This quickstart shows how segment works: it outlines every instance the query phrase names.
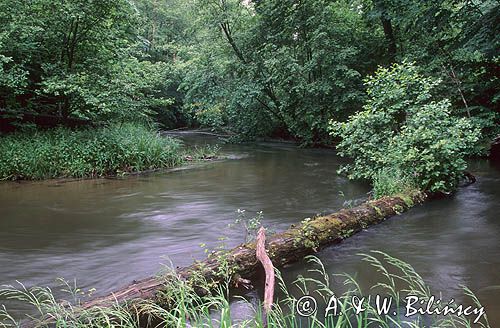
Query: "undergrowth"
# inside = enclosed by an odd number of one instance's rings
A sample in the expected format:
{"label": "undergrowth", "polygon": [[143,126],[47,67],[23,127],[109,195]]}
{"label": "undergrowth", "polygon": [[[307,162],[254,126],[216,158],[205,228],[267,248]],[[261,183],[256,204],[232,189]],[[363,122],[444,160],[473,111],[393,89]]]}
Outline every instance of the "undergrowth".
{"label": "undergrowth", "polygon": [[375,175],[373,179],[373,197],[376,199],[386,196],[391,196],[399,194],[411,194],[413,191],[418,190],[418,186],[416,182],[412,178],[408,176],[403,174],[401,170],[395,169],[384,169],[379,170]]}

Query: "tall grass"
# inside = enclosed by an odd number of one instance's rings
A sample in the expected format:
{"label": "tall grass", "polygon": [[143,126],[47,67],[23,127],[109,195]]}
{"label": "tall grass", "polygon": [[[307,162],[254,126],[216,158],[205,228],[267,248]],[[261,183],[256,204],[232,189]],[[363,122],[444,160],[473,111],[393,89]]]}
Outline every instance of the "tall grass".
{"label": "tall grass", "polygon": [[182,162],[183,158],[179,142],[174,139],[161,136],[153,130],[141,125],[124,124],[98,128],[73,131],[65,128],[59,128],[47,131],[21,132],[0,137],[0,180],[30,179],[34,180],[51,178],[72,177],[79,178],[98,177],[123,173],[137,172],[162,168],[171,167]]}
{"label": "tall grass", "polygon": [[373,197],[376,199],[386,196],[392,196],[398,194],[410,194],[411,192],[419,189],[417,184],[414,179],[406,175],[399,169],[395,168],[396,169],[382,169],[374,176],[373,181]]}
{"label": "tall grass", "polygon": [[[283,298],[275,304],[273,309],[263,321],[260,304],[255,306],[246,300],[248,307],[253,308],[253,314],[244,321],[234,322],[231,315],[231,308],[228,298],[229,280],[220,288],[215,291],[207,287],[205,295],[201,297],[189,283],[177,277],[173,271],[166,277],[164,291],[155,302],[143,301],[127,305],[116,304],[108,308],[97,307],[83,310],[79,308],[81,291],[65,282],[64,289],[70,296],[70,301],[56,301],[50,289],[46,288],[32,288],[5,286],[0,290],[0,298],[15,300],[32,305],[37,314],[29,318],[37,327],[145,327],[258,327],[271,327],[281,328],[285,327],[352,328],[370,327],[377,328],[428,327],[471,327],[473,318],[461,317],[451,314],[444,317],[432,317],[416,316],[407,318],[403,316],[401,302],[404,296],[410,294],[425,300],[431,296],[431,291],[422,278],[409,264],[381,252],[360,255],[380,277],[380,281],[368,290],[372,293],[383,293],[393,298],[395,302],[389,313],[396,311],[397,315],[380,315],[371,301],[364,303],[366,310],[357,314],[351,300],[353,296],[362,297],[363,293],[359,284],[354,278],[346,274],[342,274],[346,291],[341,293],[335,292],[330,282],[330,277],[320,260],[312,256],[307,258],[310,268],[306,277],[300,275],[292,286],[286,286],[278,270],[277,275]],[[318,301],[319,307],[333,295],[337,296],[343,315],[325,317],[320,311],[309,318],[302,318],[297,315],[295,309],[298,299],[289,291],[291,287],[299,290],[301,295],[313,295]],[[16,327],[20,324],[3,307],[0,311],[0,327]],[[471,302],[480,307],[479,301],[469,289],[464,288],[465,296],[470,297]],[[474,327],[490,328],[486,316]]]}

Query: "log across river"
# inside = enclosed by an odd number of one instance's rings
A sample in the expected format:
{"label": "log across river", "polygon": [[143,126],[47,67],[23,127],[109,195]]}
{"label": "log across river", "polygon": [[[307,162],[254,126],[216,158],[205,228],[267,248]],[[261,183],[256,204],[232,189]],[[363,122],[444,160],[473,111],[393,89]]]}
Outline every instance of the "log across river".
{"label": "log across river", "polygon": [[[368,201],[356,207],[342,210],[333,214],[307,219],[283,232],[275,234],[269,237],[266,248],[269,256],[275,266],[279,267],[297,260],[308,254],[316,252],[321,248],[330,244],[337,243],[369,226],[380,223],[392,216],[400,214],[415,205],[422,202],[426,197],[424,193],[416,192],[412,194],[382,198],[377,200]],[[240,277],[247,278],[253,276],[259,264],[256,254],[256,244],[253,242],[240,245],[226,252],[218,252],[210,256],[205,260],[185,268],[179,269],[177,273],[181,279],[196,282],[201,276],[210,283],[216,283],[229,278],[234,280]],[[96,306],[103,307],[110,306],[114,304],[147,299],[155,300],[157,294],[165,285],[165,277],[159,276],[139,281],[108,295],[83,304],[84,309]],[[230,268],[232,277],[226,277],[219,275],[219,269],[222,265],[221,261]],[[200,286],[199,291],[205,290]]]}

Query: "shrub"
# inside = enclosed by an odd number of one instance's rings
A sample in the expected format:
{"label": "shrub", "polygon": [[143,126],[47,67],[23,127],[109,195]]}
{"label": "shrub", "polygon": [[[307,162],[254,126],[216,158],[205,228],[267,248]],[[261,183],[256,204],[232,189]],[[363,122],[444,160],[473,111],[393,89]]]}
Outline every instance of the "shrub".
{"label": "shrub", "polygon": [[222,104],[218,104],[195,112],[195,116],[200,125],[204,127],[210,127],[213,131],[221,130],[227,123],[227,119],[225,111]]}
{"label": "shrub", "polygon": [[430,91],[440,82],[419,74],[417,67],[412,63],[403,62],[388,68],[380,68],[373,77],[369,77],[366,81],[369,99],[364,107],[364,110],[350,117],[347,123],[331,122],[330,129],[333,135],[340,136],[342,140],[337,147],[340,155],[353,158],[353,164],[342,167],[341,171],[347,173],[350,178],[361,178],[373,180],[384,171],[399,170],[405,176],[412,178],[421,190],[438,191],[450,191],[457,187],[461,175],[466,168],[465,156],[471,152],[479,136],[479,132],[468,119],[455,117],[451,114],[450,103],[447,99],[435,100]]}

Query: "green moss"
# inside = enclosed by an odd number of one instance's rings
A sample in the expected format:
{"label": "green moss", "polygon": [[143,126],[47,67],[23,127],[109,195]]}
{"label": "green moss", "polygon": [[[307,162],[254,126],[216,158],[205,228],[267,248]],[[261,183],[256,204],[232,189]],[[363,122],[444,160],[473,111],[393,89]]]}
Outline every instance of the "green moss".
{"label": "green moss", "polygon": [[415,205],[413,199],[413,197],[408,195],[403,195],[399,196],[404,202],[409,209]]}
{"label": "green moss", "polygon": [[[311,219],[307,218],[302,221],[302,225],[298,228],[298,235],[294,239],[294,245],[295,247],[301,244],[305,246],[306,248],[315,249],[319,247],[319,243],[315,227],[311,223]],[[315,225],[319,222],[315,221]]]}
{"label": "green moss", "polygon": [[383,214],[382,210],[378,207],[372,204],[369,204],[369,206],[373,208],[376,212],[379,217],[382,217],[383,215]]}
{"label": "green moss", "polygon": [[398,204],[397,204],[392,207],[393,209],[398,215],[404,212],[404,207]]}

